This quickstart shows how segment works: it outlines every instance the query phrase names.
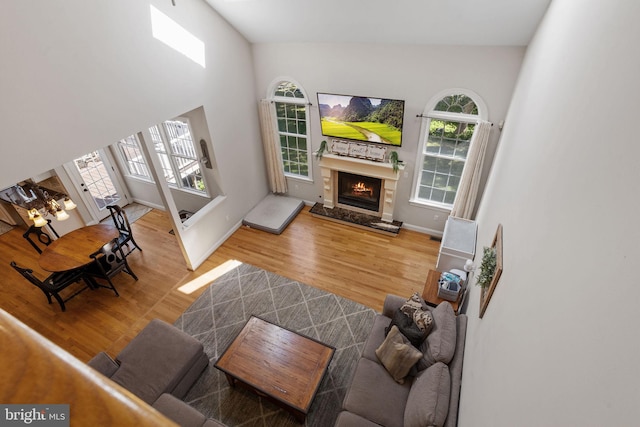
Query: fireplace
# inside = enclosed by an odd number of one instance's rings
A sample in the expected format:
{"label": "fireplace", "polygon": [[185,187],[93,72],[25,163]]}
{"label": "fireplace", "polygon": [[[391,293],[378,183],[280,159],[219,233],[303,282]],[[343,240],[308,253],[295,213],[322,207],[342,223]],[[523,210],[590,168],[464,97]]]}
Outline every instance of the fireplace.
{"label": "fireplace", "polygon": [[339,171],[338,174],[337,197],[339,204],[346,205],[375,212],[380,211],[380,196],[382,184],[382,179],[355,174]]}
{"label": "fireplace", "polygon": [[[323,207],[327,209],[338,207],[380,217],[381,221],[389,223],[394,222],[393,217],[397,183],[400,177],[400,172],[404,170],[404,165],[399,165],[398,170],[394,170],[392,165],[386,162],[378,162],[362,159],[325,153],[319,161],[323,182]],[[338,175],[342,173],[358,176],[366,189],[369,179],[377,180],[369,184],[376,184],[377,188],[374,198],[378,201],[369,203],[366,209],[347,204],[339,200],[339,193],[345,193],[339,189]],[[361,202],[371,194],[368,190],[358,187],[358,201]],[[363,177],[367,182],[363,182]]]}

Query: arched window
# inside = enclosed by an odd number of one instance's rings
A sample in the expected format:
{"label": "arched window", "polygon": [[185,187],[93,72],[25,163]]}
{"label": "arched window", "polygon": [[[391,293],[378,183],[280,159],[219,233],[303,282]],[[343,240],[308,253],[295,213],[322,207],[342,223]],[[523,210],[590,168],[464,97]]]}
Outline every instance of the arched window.
{"label": "arched window", "polygon": [[274,105],[281,150],[284,171],[287,176],[309,179],[311,175],[309,158],[308,117],[308,107],[309,103],[305,94],[301,87],[294,82],[287,80],[280,80],[271,87],[270,98]]}
{"label": "arched window", "polygon": [[412,201],[416,203],[450,209],[454,202],[469,150],[472,137],[476,126],[479,120],[486,120],[486,108],[478,95],[466,90],[452,89],[439,94],[430,101],[423,115],[425,122],[422,129],[416,165],[416,172],[414,190]]}

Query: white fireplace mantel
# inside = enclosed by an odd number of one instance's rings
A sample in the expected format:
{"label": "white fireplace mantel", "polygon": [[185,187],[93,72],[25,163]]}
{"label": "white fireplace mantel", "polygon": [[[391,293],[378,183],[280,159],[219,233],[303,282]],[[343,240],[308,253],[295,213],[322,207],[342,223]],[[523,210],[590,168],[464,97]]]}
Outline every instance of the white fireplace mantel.
{"label": "white fireplace mantel", "polygon": [[331,209],[335,207],[337,196],[336,186],[337,181],[336,176],[338,171],[345,172],[378,178],[383,181],[382,190],[382,199],[380,216],[383,221],[388,222],[393,222],[393,216],[395,201],[397,183],[400,176],[400,171],[404,170],[404,165],[398,165],[398,171],[393,171],[393,164],[351,157],[335,155],[324,153],[319,161],[323,181],[324,207]]}

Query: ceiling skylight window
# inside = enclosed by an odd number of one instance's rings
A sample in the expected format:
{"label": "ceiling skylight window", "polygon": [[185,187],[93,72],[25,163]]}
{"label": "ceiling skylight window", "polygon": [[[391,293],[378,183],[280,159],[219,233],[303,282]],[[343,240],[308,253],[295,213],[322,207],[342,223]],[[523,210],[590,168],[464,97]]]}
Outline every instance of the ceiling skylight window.
{"label": "ceiling skylight window", "polygon": [[151,14],[152,33],[153,37],[179,52],[203,67],[206,68],[205,61],[205,47],[204,43],[166,15],[154,7],[150,5]]}

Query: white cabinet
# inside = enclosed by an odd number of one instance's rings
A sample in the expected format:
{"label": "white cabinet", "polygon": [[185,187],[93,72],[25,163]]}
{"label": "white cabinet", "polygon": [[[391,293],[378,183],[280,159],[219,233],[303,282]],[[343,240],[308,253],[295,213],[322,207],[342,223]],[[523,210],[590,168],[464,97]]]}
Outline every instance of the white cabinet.
{"label": "white cabinet", "polygon": [[436,266],[436,270],[443,272],[455,269],[464,270],[464,266],[467,259],[473,259],[475,252],[477,232],[477,225],[475,221],[458,218],[450,216],[447,220],[444,231]]}

